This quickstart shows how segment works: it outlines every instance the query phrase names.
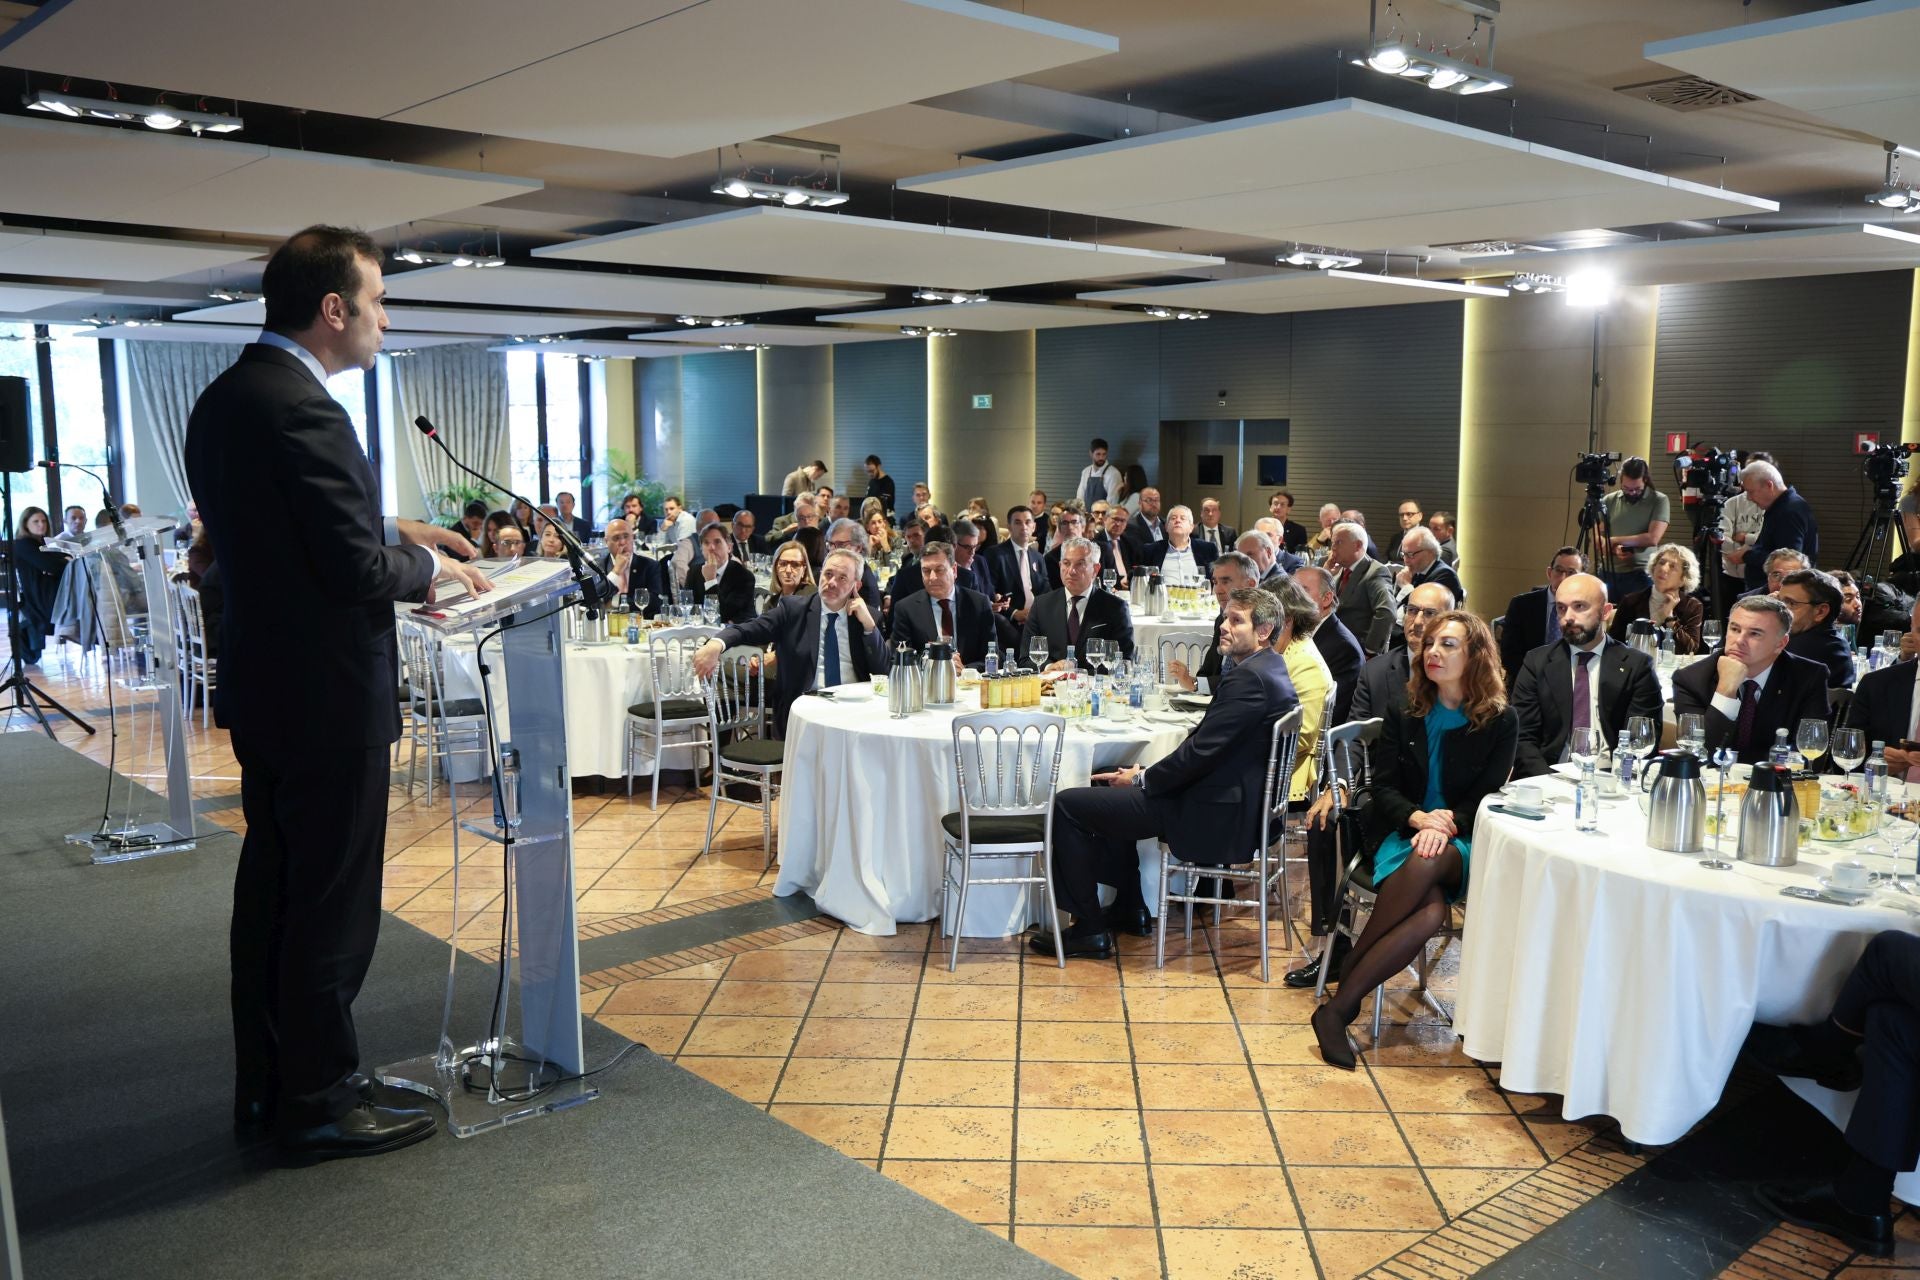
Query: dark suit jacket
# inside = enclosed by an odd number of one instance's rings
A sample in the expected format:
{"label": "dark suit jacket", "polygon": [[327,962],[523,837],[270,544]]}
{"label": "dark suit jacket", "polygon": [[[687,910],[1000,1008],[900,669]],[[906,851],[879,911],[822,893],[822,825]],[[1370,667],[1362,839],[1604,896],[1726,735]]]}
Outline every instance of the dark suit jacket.
{"label": "dark suit jacket", "polygon": [[591,520],[583,515],[576,514],[569,523],[570,528],[577,538],[584,542],[590,539],[593,535],[593,526]]}
{"label": "dark suit jacket", "polygon": [[[1682,655],[1696,655],[1702,651],[1701,631],[1705,612],[1701,600],[1684,594],[1675,606],[1671,619],[1671,631],[1675,644],[1675,653]],[[1651,588],[1624,596],[1617,604],[1613,621],[1609,627],[1609,634],[1616,640],[1627,642],[1630,624],[1650,619]]]}
{"label": "dark suit jacket", "polygon": [[1165,540],[1165,507],[1162,514],[1159,518],[1160,537],[1156,538],[1153,527],[1142,514],[1136,513],[1132,518],[1123,537],[1136,548],[1143,550],[1155,542]]}
{"label": "dark suit jacket", "polygon": [[1747,588],[1764,587],[1767,579],[1765,560],[1774,551],[1784,548],[1801,549],[1812,563],[1818,563],[1819,537],[1817,523],[1811,505],[1790,485],[1765,512],[1760,532],[1742,561]]}
{"label": "dark suit jacket", "polygon": [[916,560],[912,562],[904,564],[895,572],[888,585],[887,595],[897,604],[908,596],[922,590],[925,584],[920,563]]}
{"label": "dark suit jacket", "polygon": [[[384,546],[378,483],[345,412],[294,355],[264,344],[251,344],[202,393],[189,418],[184,452],[192,496],[210,534],[225,588],[220,680],[215,697],[222,724],[238,736],[269,743],[296,736],[304,749],[352,749],[390,745],[399,734],[394,601],[424,601],[436,571],[427,553],[414,547]],[[257,514],[274,511],[275,532],[264,536]]]}
{"label": "dark suit jacket", "polygon": [[1786,652],[1820,663],[1828,670],[1828,688],[1852,688],[1856,676],[1851,651],[1844,638],[1832,623],[1826,622],[1792,636],[1789,641]]}
{"label": "dark suit jacket", "polygon": [[[1089,593],[1082,617],[1080,657],[1084,660],[1084,641],[1090,637],[1113,641],[1119,645],[1123,657],[1131,660],[1135,654],[1130,610],[1122,598],[1096,587]],[[1029,663],[1029,644],[1035,637],[1044,638],[1048,647],[1048,662],[1064,658],[1067,644],[1067,610],[1069,594],[1063,589],[1038,596],[1019,638],[1017,651],[1022,664]]]}
{"label": "dark suit jacket", "polygon": [[870,564],[863,564],[862,577],[858,593],[876,619],[883,619],[882,602],[882,595],[877,575]]}
{"label": "dark suit jacket", "polygon": [[[1368,653],[1378,653],[1387,648],[1394,624],[1394,584],[1391,570],[1376,561],[1364,557],[1353,565],[1346,590],[1337,595],[1336,615],[1362,643]],[[1337,590],[1342,569],[1328,566]]]}
{"label": "dark suit jacket", "polygon": [[1355,637],[1336,616],[1328,615],[1313,632],[1313,642],[1327,664],[1335,682],[1335,698],[1329,725],[1343,724],[1348,720],[1362,668],[1366,662],[1364,650]]}
{"label": "dark suit jacket", "polygon": [[[1050,590],[1060,590],[1063,585],[1060,573],[1061,548],[1057,546],[1045,553],[1044,560]],[[1109,569],[1120,572],[1105,534],[1091,539],[1100,554],[1100,571],[1103,575]],[[1133,567],[1132,547],[1123,548],[1126,573],[1121,575],[1124,584]]]}
{"label": "dark suit jacket", "polygon": [[[996,635],[990,601],[987,597],[967,588],[956,586],[954,612],[955,647],[965,665],[976,668],[983,667],[988,647],[995,642]],[[892,611],[891,641],[905,643],[917,651],[939,639],[941,635],[933,599],[922,589],[904,597],[896,597]]]}
{"label": "dark suit jacket", "polygon": [[1548,587],[1540,586],[1512,597],[1507,608],[1501,630],[1500,645],[1507,687],[1510,692],[1514,689],[1521,664],[1529,653],[1547,643],[1548,616],[1554,605]]}
{"label": "dark suit jacket", "polygon": [[1177,857],[1198,863],[1223,866],[1252,857],[1260,832],[1262,796],[1273,724],[1299,704],[1282,658],[1270,649],[1260,649],[1235,666],[1219,684],[1200,723],[1174,752],[1145,771],[1143,782],[1149,805],[1161,811],[1159,830],[1169,832],[1166,843]]}
{"label": "dark suit jacket", "polygon": [[[720,620],[724,624],[744,622],[755,615],[755,581],[753,573],[738,561],[729,559],[716,584]],[[705,602],[707,591],[703,565],[692,565],[683,584],[697,606]]]}
{"label": "dark suit jacket", "polygon": [[1457,605],[1464,605],[1466,599],[1464,588],[1454,570],[1442,561],[1438,560],[1423,574],[1415,575],[1410,579],[1409,589],[1429,583],[1438,583],[1452,592]]}
{"label": "dark suit jacket", "polygon": [[[1524,662],[1511,695],[1511,705],[1519,720],[1519,745],[1514,775],[1524,777],[1545,774],[1565,751],[1572,726],[1572,648],[1564,640],[1532,650]],[[1632,716],[1647,716],[1659,722],[1665,704],[1650,657],[1618,641],[1607,639],[1588,674],[1598,680],[1599,733],[1610,746]]]}
{"label": "dark suit jacket", "polygon": [[1908,661],[1862,675],[1848,709],[1845,724],[1862,730],[1869,743],[1895,744],[1908,738],[1916,672],[1920,672],[1920,663]]}
{"label": "dark suit jacket", "polygon": [[643,515],[634,523],[633,532],[639,537],[647,537],[656,534],[659,528],[659,522],[658,517]]}
{"label": "dark suit jacket", "polygon": [[1355,721],[1384,716],[1390,709],[1405,708],[1410,674],[1410,654],[1404,646],[1368,659],[1362,668],[1350,708],[1350,718]]}
{"label": "dark suit jacket", "polygon": [[[719,638],[727,645],[773,646],[777,659],[773,709],[777,731],[784,737],[788,712],[794,700],[814,685],[823,599],[815,592],[783,598],[766,612],[737,625],[722,628]],[[886,669],[885,649],[878,628],[862,633],[849,656],[857,675],[863,679]],[[850,632],[861,632],[860,624],[849,616],[847,623]]]}
{"label": "dark suit jacket", "polygon": [[1216,555],[1235,549],[1238,533],[1234,527],[1223,524],[1216,526],[1217,537],[1211,536],[1208,530],[1196,521],[1192,534],[1194,542],[1205,542],[1212,546]]}
{"label": "dark suit jacket", "polygon": [[[1783,652],[1776,661],[1760,697],[1748,746],[1736,758],[1746,764],[1765,761],[1778,729],[1786,728],[1791,745],[1801,719],[1828,719],[1827,670],[1818,663]],[[1717,681],[1717,650],[1676,672],[1672,680],[1675,718],[1687,714],[1704,714],[1707,730],[1706,749],[1710,752],[1730,742],[1736,724],[1710,705]]]}
{"label": "dark suit jacket", "polygon": [[958,587],[976,591],[990,600],[1001,593],[988,557],[982,551],[976,550],[972,563],[965,567],[955,565],[956,583]]}
{"label": "dark suit jacket", "polygon": [[[1478,807],[1484,798],[1505,784],[1514,766],[1519,728],[1517,714],[1511,705],[1478,731],[1469,724],[1446,732],[1441,739],[1441,790],[1463,841],[1471,841]],[[1414,812],[1425,808],[1429,765],[1426,717],[1412,715],[1406,707],[1389,710],[1373,756],[1373,833],[1380,838],[1393,831],[1412,836],[1407,823]]]}
{"label": "dark suit jacket", "polygon": [[[1203,576],[1208,574],[1210,565],[1219,553],[1210,543],[1202,542],[1196,538],[1190,540],[1189,546],[1198,572]],[[1171,544],[1165,540],[1142,547],[1137,558],[1143,566],[1158,569],[1162,568]]]}
{"label": "dark suit jacket", "polygon": [[1049,589],[1048,561],[1036,543],[1030,543],[1024,553],[1029,565],[1028,571],[1033,593],[1030,597],[1022,589],[1017,557],[1022,554],[1010,540],[987,549],[984,553],[992,562],[992,571],[999,590],[1009,596],[1014,610],[1030,609],[1034,601]]}
{"label": "dark suit jacket", "polygon": [[1282,521],[1285,549],[1292,552],[1298,553],[1304,548],[1308,540],[1308,534],[1304,527],[1296,522],[1290,520]]}

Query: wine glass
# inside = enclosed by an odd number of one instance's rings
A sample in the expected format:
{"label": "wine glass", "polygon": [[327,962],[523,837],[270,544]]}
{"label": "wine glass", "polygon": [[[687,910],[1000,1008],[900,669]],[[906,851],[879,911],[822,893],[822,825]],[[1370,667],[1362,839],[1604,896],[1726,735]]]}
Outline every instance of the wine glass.
{"label": "wine glass", "polygon": [[1706,755],[1704,747],[1706,732],[1704,715],[1699,713],[1689,713],[1681,716],[1678,723],[1677,744],[1681,750],[1686,751],[1705,761]]}
{"label": "wine glass", "polygon": [[633,588],[629,594],[632,611],[637,614],[644,614],[650,605],[651,599],[651,593],[645,588]]}
{"label": "wine glass", "polygon": [[1814,718],[1800,720],[1797,728],[1795,744],[1808,769],[1812,769],[1817,761],[1827,753],[1829,738],[1829,726],[1825,720]]}
{"label": "wine glass", "polygon": [[1652,718],[1647,716],[1635,716],[1628,718],[1627,727],[1629,750],[1643,765],[1658,747],[1658,731]]}
{"label": "wine glass", "polygon": [[1718,620],[1708,619],[1703,622],[1701,630],[1703,648],[1709,652],[1720,647],[1722,636],[1722,625]]}
{"label": "wine glass", "polygon": [[1029,642],[1028,650],[1033,669],[1037,672],[1043,670],[1047,663],[1049,648],[1047,640],[1041,636],[1037,636]]}
{"label": "wine glass", "polygon": [[1096,675],[1104,673],[1109,659],[1108,651],[1109,642],[1103,639],[1090,637],[1084,642],[1089,670]]}
{"label": "wine glass", "polygon": [[1596,732],[1590,727],[1574,727],[1570,732],[1568,744],[1569,756],[1572,762],[1583,769],[1595,757],[1597,736]]}
{"label": "wine glass", "polygon": [[1831,754],[1835,764],[1842,768],[1847,782],[1851,786],[1851,773],[1866,760],[1866,740],[1862,729],[1855,727],[1841,727],[1832,731],[1830,745]]}
{"label": "wine glass", "polygon": [[1109,594],[1116,591],[1118,578],[1115,570],[1110,568],[1103,571],[1101,575],[1101,581],[1104,588]]}

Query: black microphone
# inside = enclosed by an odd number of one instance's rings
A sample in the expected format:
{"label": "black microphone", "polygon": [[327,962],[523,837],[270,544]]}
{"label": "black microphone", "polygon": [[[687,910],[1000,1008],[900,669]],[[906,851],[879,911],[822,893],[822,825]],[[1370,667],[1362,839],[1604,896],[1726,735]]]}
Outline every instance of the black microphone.
{"label": "black microphone", "polygon": [[79,471],[95,479],[101,489],[104,507],[108,513],[119,543],[125,545],[130,541],[120,509],[110,492],[107,480],[91,469],[82,465],[53,460],[40,460],[37,465],[51,472],[63,467]]}
{"label": "black microphone", "polygon": [[[608,574],[589,556],[573,531],[562,521],[556,519],[548,521],[556,530],[563,544],[569,565],[582,589],[584,600],[590,611],[595,610],[600,603],[618,596],[618,589]],[[537,505],[464,464],[440,437],[437,429],[425,415],[417,415],[413,423],[419,431],[438,445],[449,461],[463,472],[491,488],[506,493],[511,500],[523,503],[537,513]]]}

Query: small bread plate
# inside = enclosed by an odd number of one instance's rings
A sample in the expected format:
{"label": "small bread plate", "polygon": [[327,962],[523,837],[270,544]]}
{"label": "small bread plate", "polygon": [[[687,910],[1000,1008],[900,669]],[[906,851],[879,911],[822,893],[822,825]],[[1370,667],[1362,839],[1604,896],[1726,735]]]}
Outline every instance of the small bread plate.
{"label": "small bread plate", "polygon": [[871,701],[875,696],[872,685],[867,682],[855,682],[833,687],[831,691],[836,701],[853,702]]}
{"label": "small bread plate", "polygon": [[1862,901],[1874,895],[1877,886],[1871,884],[1858,888],[1844,888],[1834,883],[1830,877],[1821,876],[1818,881],[1824,893],[1832,897],[1849,901]]}

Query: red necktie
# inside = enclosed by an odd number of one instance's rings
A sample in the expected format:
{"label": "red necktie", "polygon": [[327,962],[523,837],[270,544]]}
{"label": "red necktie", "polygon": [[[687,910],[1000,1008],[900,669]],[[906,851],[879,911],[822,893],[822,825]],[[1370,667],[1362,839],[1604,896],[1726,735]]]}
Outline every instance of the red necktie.
{"label": "red necktie", "polygon": [[954,627],[950,600],[944,599],[939,601],[941,613],[940,625],[943,638],[951,642],[954,636]]}
{"label": "red necktie", "polygon": [[1338,594],[1344,595],[1347,590],[1348,584],[1351,574],[1351,568],[1343,568],[1338,589]]}

